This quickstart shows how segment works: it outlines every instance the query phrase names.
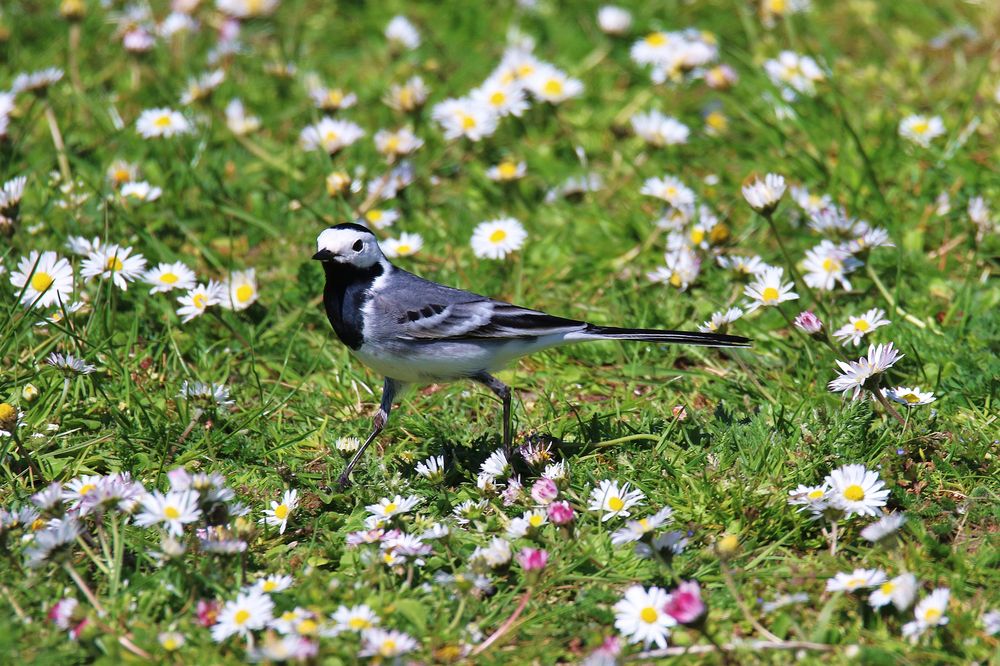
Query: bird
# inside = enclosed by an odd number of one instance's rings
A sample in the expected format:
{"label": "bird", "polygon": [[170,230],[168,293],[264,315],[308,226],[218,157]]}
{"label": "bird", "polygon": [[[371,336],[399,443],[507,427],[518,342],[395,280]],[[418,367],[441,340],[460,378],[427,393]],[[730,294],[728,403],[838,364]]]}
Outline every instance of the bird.
{"label": "bird", "polygon": [[365,451],[387,425],[393,402],[407,385],[437,383],[466,379],[483,385],[501,399],[503,411],[503,446],[509,453],[511,445],[511,388],[491,374],[517,358],[548,348],[579,342],[601,340],[626,340],[722,347],[749,347],[750,339],[725,334],[603,326],[548,314],[427,280],[392,264],[382,251],[374,232],[359,223],[345,222],[324,229],[317,237],[317,250],[311,259],[321,262],[325,273],[324,309],[335,334],[357,360],[385,378],[379,407],[372,420],[372,432],[347,465],[339,479],[340,487],[348,487],[352,470]]}

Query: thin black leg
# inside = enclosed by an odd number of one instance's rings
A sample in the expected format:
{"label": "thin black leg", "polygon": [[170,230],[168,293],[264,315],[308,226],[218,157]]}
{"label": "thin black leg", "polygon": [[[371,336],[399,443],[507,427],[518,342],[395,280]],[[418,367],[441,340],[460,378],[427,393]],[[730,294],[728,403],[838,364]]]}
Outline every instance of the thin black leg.
{"label": "thin black leg", "polygon": [[395,396],[404,388],[402,383],[389,378],[385,378],[382,397],[379,409],[373,418],[373,430],[367,439],[352,458],[339,478],[338,482],[341,488],[347,488],[350,484],[350,475],[353,469],[367,448],[381,432],[387,424]]}
{"label": "thin black leg", "polygon": [[511,404],[512,400],[512,392],[509,386],[508,386],[493,376],[485,372],[481,372],[471,378],[477,382],[482,384],[488,388],[501,399],[503,406],[503,442],[504,450],[509,459],[512,452]]}

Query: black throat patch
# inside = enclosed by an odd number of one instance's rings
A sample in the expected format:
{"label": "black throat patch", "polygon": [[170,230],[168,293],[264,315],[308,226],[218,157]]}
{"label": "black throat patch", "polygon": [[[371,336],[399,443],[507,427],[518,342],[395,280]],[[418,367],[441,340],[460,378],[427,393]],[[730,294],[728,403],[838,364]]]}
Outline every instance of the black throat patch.
{"label": "black throat patch", "polygon": [[328,261],[323,264],[326,275],[326,283],[324,291],[324,304],[327,316],[337,336],[345,345],[354,350],[359,349],[364,341],[364,330],[362,309],[371,297],[370,290],[375,280],[385,272],[383,265],[378,263],[366,268],[361,268],[351,265]]}

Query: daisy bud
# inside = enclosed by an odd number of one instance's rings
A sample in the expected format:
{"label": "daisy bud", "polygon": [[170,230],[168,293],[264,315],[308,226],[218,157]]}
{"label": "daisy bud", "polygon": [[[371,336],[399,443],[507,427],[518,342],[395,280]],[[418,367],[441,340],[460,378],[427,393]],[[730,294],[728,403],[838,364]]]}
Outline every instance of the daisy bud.
{"label": "daisy bud", "polygon": [[567,501],[558,501],[550,504],[547,512],[549,521],[557,525],[565,525],[571,523],[574,519],[575,515],[573,509]]}
{"label": "daisy bud", "polygon": [[794,320],[794,325],[800,330],[807,334],[812,335],[818,334],[821,330],[823,325],[820,319],[811,311],[807,310],[800,313]]}
{"label": "daisy bud", "polygon": [[536,549],[526,547],[516,556],[519,563],[526,572],[541,571],[546,566],[548,558],[548,553],[543,549]]}
{"label": "daisy bud", "polygon": [[34,385],[29,383],[23,387],[21,394],[22,399],[29,403],[34,401],[39,397],[40,393],[39,389]]}
{"label": "daisy bud", "polygon": [[0,430],[11,432],[14,430],[17,422],[17,410],[11,405],[5,402],[0,404]]}
{"label": "daisy bud", "polygon": [[672,409],[672,413],[675,419],[679,421],[683,421],[687,419],[688,415],[685,406],[681,405],[675,405]]}
{"label": "daisy bud", "polygon": [[737,536],[733,534],[725,534],[715,542],[716,551],[720,558],[726,560],[730,559],[737,553],[739,546],[739,540]]}
{"label": "daisy bud", "polygon": [[617,36],[627,33],[632,23],[632,16],[630,12],[618,6],[607,5],[601,7],[598,12],[597,17],[598,24],[600,28],[605,34]]}
{"label": "daisy bud", "polygon": [[743,185],[742,192],[745,199],[752,208],[761,215],[768,216],[776,209],[786,189],[784,177],[778,174],[768,173],[762,180],[754,176],[752,182]]}
{"label": "daisy bud", "polygon": [[558,489],[555,483],[551,479],[545,478],[541,478],[534,483],[531,490],[531,497],[538,503],[544,505],[550,504],[558,495]]}
{"label": "daisy bud", "polygon": [[346,192],[351,183],[351,179],[350,175],[342,171],[334,172],[327,176],[326,181],[326,186],[328,194],[332,197],[338,196]]}
{"label": "daisy bud", "polygon": [[696,623],[706,613],[706,607],[701,597],[699,584],[695,581],[686,581],[680,583],[676,590],[670,594],[667,602],[663,609],[665,613],[671,616],[680,624],[688,625]]}
{"label": "daisy bud", "polygon": [[216,624],[218,615],[220,608],[220,603],[215,600],[208,600],[202,599],[198,601],[196,610],[197,614],[197,623],[204,627],[210,627]]}
{"label": "daisy bud", "polygon": [[79,21],[83,19],[86,9],[85,4],[83,0],[63,0],[60,4],[59,12],[62,17],[69,21]]}

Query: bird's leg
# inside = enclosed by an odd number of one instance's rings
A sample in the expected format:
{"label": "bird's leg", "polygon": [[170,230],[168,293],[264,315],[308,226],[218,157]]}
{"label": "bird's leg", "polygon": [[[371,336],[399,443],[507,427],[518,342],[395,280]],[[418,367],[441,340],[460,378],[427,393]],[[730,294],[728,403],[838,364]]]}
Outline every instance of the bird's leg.
{"label": "bird's leg", "polygon": [[367,448],[381,432],[387,423],[391,411],[394,398],[403,387],[402,383],[386,377],[384,384],[380,406],[373,419],[373,430],[367,439],[352,458],[339,478],[338,482],[341,488],[347,488],[350,484],[350,475],[353,469]]}
{"label": "bird's leg", "polygon": [[488,388],[501,399],[503,406],[503,444],[505,453],[509,460],[512,452],[511,411],[512,393],[511,388],[495,377],[485,372],[481,372],[472,377],[473,380],[484,385]]}

